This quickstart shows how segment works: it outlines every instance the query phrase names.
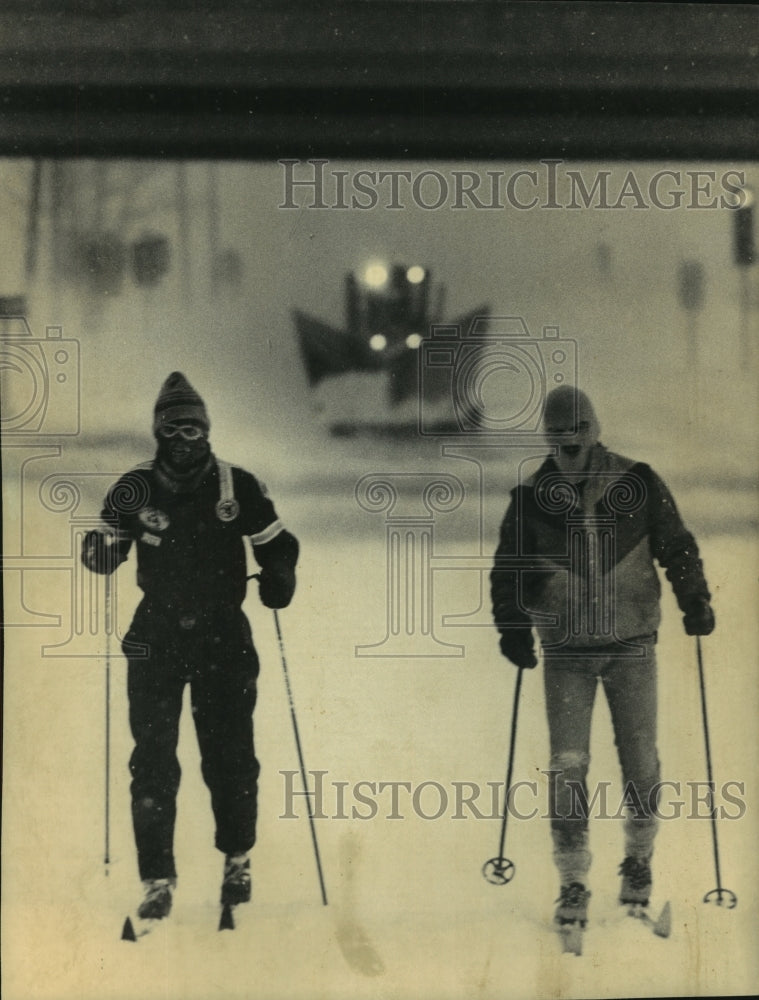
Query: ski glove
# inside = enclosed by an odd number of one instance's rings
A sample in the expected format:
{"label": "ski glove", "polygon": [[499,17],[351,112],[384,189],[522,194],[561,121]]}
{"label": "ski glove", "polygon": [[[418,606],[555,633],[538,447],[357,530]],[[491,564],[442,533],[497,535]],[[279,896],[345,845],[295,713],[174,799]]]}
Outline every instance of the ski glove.
{"label": "ski glove", "polygon": [[292,599],[296,585],[295,569],[299,552],[299,544],[296,538],[286,530],[281,530],[274,538],[265,543],[253,545],[253,553],[261,568],[260,572],[253,576],[259,580],[259,597],[266,607],[276,609],[287,607]]}
{"label": "ski glove", "polygon": [[264,606],[273,609],[281,609],[287,607],[292,598],[295,587],[295,575],[291,572],[276,572],[270,570],[259,573],[259,597]]}
{"label": "ski glove", "polygon": [[81,560],[84,566],[92,572],[104,575],[110,575],[125,559],[130,546],[130,542],[122,543],[117,542],[114,532],[91,530],[84,535],[81,552]]}
{"label": "ski glove", "polygon": [[683,619],[685,630],[689,636],[707,636],[715,629],[715,619],[713,611],[708,600],[702,596],[691,599]]}
{"label": "ski glove", "polygon": [[500,641],[500,652],[517,667],[531,669],[535,667],[538,661],[534,651],[534,641],[531,629],[514,629],[501,632]]}

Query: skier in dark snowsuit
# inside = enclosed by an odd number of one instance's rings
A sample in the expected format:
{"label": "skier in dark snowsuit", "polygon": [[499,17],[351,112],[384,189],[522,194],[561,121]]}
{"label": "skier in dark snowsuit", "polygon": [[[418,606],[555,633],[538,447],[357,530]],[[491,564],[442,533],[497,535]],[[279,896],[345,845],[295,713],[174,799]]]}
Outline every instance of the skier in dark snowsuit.
{"label": "skier in dark snowsuit", "polygon": [[247,618],[241,608],[246,592],[245,535],[260,569],[259,597],[268,608],[287,607],[294,593],[298,542],[281,524],[263,486],[250,473],[216,459],[208,442],[210,424],[203,401],[179,371],[167,377],[156,402],[153,429],[158,444],[155,459],[124,474],[109,491],[102,512],[102,526],[86,535],[81,555],[85,566],[97,573],[112,573],[135,545],[137,556],[137,581],[144,594],[123,644],[128,661],[129,718],[135,745],[130,759],[132,812],[140,876],[146,889],[138,912],[143,919],[168,916],[177,877],[173,851],[176,799],[181,773],[176,750],[184,686],[190,684],[193,717],[200,749],[203,777],[210,791],[216,829],[215,845],[225,856],[221,903],[248,902],[251,892],[249,852],[255,841],[259,766],[254,750],[252,717],[259,665]]}
{"label": "skier in dark snowsuit", "polygon": [[586,884],[591,858],[588,846],[587,786],[591,714],[599,678],[609,704],[628,807],[620,902],[646,906],[652,889],[651,862],[656,826],[656,803],[660,773],[656,742],[657,693],[655,647],[660,619],[660,585],[654,561],[663,567],[675,593],[688,635],[709,635],[715,622],[696,542],[683,524],[668,489],[650,467],[610,452],[598,441],[600,428],[589,398],[568,385],[551,391],[546,401],[543,421],[546,437],[554,452],[529,479],[514,488],[502,525],[491,578],[491,601],[502,654],[520,668],[536,667],[533,627],[541,639],[551,756],[549,794],[554,857],[561,880],[556,922],[586,922],[588,895]]}

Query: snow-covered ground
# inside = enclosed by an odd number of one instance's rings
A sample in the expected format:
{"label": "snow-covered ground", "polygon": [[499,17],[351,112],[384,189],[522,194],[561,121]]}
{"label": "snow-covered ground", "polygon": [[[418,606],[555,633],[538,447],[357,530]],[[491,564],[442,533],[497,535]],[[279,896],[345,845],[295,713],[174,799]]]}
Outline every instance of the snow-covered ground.
{"label": "snow-covered ground", "polygon": [[[434,637],[464,654],[420,657],[418,629],[398,656],[356,656],[356,647],[382,642],[387,630],[387,547],[384,514],[368,514],[336,475],[303,493],[269,484],[283,516],[302,539],[303,553],[296,600],[280,617],[307,769],[323,773],[323,817],[315,820],[329,902],[322,904],[303,797],[287,798],[288,774],[299,767],[273,619],[251,592],[247,604],[262,662],[255,732],[261,765],[259,840],[254,852],[254,900],[233,932],[216,932],[221,858],[212,846],[213,824],[188,710],[184,712],[179,754],[183,767],[176,844],[180,881],[170,922],[136,945],[120,941],[122,923],[140,897],[129,815],[125,661],[112,650],[110,853],[108,875],[104,867],[105,679],[102,607],[67,658],[48,655],[71,635],[70,571],[43,569],[26,575],[26,608],[62,614],[61,627],[14,627],[6,630],[3,837],[3,979],[6,1000],[198,998],[484,998],[721,995],[753,993],[759,985],[757,874],[757,659],[756,586],[759,551],[752,521],[718,534],[713,516],[697,526],[720,627],[703,643],[716,781],[746,807],[717,796],[726,813],[719,826],[723,881],[740,899],[734,911],[704,904],[701,897],[715,886],[710,826],[704,805],[691,800],[706,771],[694,640],[684,637],[674,599],[666,591],[660,643],[660,752],[665,776],[680,784],[664,797],[681,816],[662,823],[655,858],[655,909],[671,899],[674,926],[667,942],[618,913],[615,901],[622,844],[621,821],[597,817],[592,826],[591,918],[582,959],[563,955],[549,924],[557,889],[544,810],[548,748],[539,669],[524,678],[513,780],[526,781],[516,802],[523,814],[538,807],[535,819],[510,819],[505,854],[516,863],[516,877],[508,886],[493,887],[480,874],[484,862],[498,853],[500,814],[492,808],[490,783],[504,782],[515,673],[499,655],[492,627],[469,628],[450,617],[469,614],[471,623],[488,623],[487,605],[480,609],[479,555],[491,555],[504,502],[498,475],[491,486],[485,470],[481,525],[476,503],[436,517],[432,564]],[[24,492],[25,552],[66,553],[73,513],[62,502],[57,513],[37,503],[39,483],[55,469],[55,461],[41,463]],[[608,798],[613,813],[621,791],[607,708],[599,695],[594,722],[591,781],[612,780]],[[123,634],[138,596],[131,561],[119,571],[116,621]],[[406,457],[406,467],[467,474],[460,460]],[[363,461],[365,472],[403,470],[402,454],[387,452]],[[100,480],[86,481],[78,517],[96,511]],[[677,495],[684,511],[709,512],[692,486]],[[473,794],[469,782],[479,787],[479,815],[460,800]],[[67,468],[97,469],[82,453]],[[354,441],[354,468],[363,464]],[[730,492],[713,485],[728,505]]]}

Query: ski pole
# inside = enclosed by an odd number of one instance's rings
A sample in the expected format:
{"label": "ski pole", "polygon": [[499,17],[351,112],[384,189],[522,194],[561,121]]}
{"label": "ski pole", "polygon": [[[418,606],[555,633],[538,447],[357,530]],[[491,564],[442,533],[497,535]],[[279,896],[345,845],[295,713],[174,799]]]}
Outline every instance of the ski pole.
{"label": "ski pole", "polygon": [[711,902],[716,895],[717,905],[723,905],[723,896],[727,897],[726,907],[732,910],[737,904],[737,897],[732,891],[722,886],[716,821],[716,811],[714,807],[714,791],[710,742],[702,652],[700,636],[696,636],[696,642],[700,689],[706,756],[710,806],[710,812],[715,870],[717,883],[717,888],[707,893],[704,897],[703,902]]}
{"label": "ski pole", "polygon": [[482,871],[484,878],[493,885],[504,885],[511,881],[515,874],[515,864],[510,860],[504,857],[504,853],[509,806],[509,796],[512,778],[516,735],[518,708],[519,704],[523,672],[524,668],[519,666],[516,681],[512,712],[510,743],[509,749],[503,815],[498,856],[488,860],[484,865]]}
{"label": "ski pole", "polygon": [[110,853],[110,698],[111,676],[111,633],[112,603],[111,576],[106,574],[105,581],[105,692],[105,786],[104,858],[105,876],[109,875]]}
{"label": "ski pole", "polygon": [[313,810],[310,795],[307,789],[307,778],[292,692],[285,654],[281,629],[277,610],[273,608],[273,613],[284,675],[300,768],[307,806],[308,815],[322,899],[323,904],[327,906],[327,897],[316,833]]}

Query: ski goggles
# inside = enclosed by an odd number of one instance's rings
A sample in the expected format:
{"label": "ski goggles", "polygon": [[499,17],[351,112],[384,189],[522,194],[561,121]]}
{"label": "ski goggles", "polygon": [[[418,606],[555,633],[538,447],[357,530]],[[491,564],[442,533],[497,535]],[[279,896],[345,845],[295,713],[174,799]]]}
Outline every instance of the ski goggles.
{"label": "ski goggles", "polygon": [[191,424],[176,425],[172,424],[167,424],[160,427],[159,433],[162,438],[169,440],[178,436],[187,441],[197,441],[206,436],[206,432],[202,427]]}

